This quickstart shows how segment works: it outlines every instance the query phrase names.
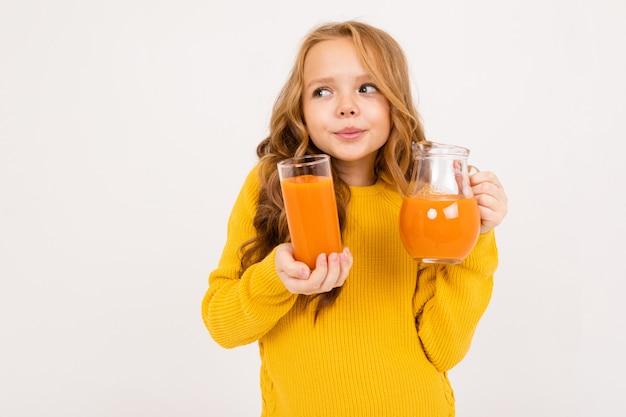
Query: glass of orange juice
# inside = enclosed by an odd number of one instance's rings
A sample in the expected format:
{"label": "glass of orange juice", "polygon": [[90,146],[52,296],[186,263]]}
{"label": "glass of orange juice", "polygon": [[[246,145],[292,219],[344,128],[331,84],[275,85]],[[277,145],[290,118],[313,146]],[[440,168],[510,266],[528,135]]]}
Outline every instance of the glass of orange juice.
{"label": "glass of orange juice", "polygon": [[413,165],[408,193],[404,196],[400,214],[400,235],[403,243],[409,254],[415,259],[424,263],[456,264],[461,262],[472,250],[478,239],[481,221],[477,203],[472,191],[469,180],[470,170],[467,163],[469,152],[468,148],[425,141],[413,144]]}
{"label": "glass of orange juice", "polygon": [[290,235],[295,259],[306,263],[311,269],[315,268],[317,256],[322,253],[342,252],[342,245],[329,155],[319,154],[292,158],[282,161],[277,164]]}

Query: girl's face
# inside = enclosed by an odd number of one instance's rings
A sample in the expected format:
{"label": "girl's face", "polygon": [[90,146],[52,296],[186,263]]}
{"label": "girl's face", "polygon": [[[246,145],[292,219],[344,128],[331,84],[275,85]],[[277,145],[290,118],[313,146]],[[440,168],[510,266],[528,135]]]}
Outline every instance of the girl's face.
{"label": "girl's face", "polygon": [[302,98],[304,118],[307,131],[312,141],[321,151],[334,157],[333,163],[344,181],[354,186],[371,185],[374,181],[374,165],[377,152],[387,141],[390,131],[390,109],[389,102],[379,91],[358,56],[352,40],[347,37],[318,43],[309,50],[304,64],[303,75],[303,93]]}

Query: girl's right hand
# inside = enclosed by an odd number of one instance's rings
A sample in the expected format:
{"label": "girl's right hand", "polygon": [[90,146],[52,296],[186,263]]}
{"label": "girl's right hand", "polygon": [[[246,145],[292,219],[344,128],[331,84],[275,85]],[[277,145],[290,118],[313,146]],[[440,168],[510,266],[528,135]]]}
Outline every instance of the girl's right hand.
{"label": "girl's right hand", "polygon": [[311,271],[305,263],[295,260],[293,254],[293,247],[289,242],[278,246],[275,257],[275,264],[276,270],[281,280],[285,286],[291,293],[308,295],[328,292],[334,288],[343,286],[353,263],[353,258],[348,248],[345,248],[341,253],[321,254],[317,257],[315,270]]}

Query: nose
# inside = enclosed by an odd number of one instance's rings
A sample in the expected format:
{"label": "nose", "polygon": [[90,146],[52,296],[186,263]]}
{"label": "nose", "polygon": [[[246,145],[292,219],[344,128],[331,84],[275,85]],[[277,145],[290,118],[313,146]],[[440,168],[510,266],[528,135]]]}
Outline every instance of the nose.
{"label": "nose", "polygon": [[354,101],[351,97],[346,97],[339,103],[338,110],[338,115],[341,117],[354,116],[358,114],[358,109]]}

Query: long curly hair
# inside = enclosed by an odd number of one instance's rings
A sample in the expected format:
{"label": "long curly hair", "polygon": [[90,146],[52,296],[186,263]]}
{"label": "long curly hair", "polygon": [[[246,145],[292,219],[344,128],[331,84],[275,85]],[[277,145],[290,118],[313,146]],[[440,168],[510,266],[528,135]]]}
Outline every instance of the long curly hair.
{"label": "long curly hair", "polygon": [[[277,245],[290,241],[277,167],[279,161],[296,156],[320,153],[307,134],[302,109],[303,69],[309,50],[318,43],[339,38],[352,39],[357,52],[365,67],[373,78],[379,90],[390,103],[391,128],[388,140],[378,151],[374,168],[376,177],[385,182],[396,185],[400,192],[405,192],[408,186],[411,159],[411,142],[425,140],[423,128],[413,101],[407,62],[403,51],[397,42],[386,32],[365,23],[354,21],[324,24],[311,31],[303,40],[294,65],[286,83],[281,90],[275,102],[271,118],[269,136],[260,142],[256,151],[259,158],[261,188],[254,223],[257,235],[240,247],[242,272],[251,265],[267,256]],[[341,230],[344,229],[350,194],[349,187],[333,169],[333,177]],[[321,295],[309,296],[307,302],[318,297],[315,318],[323,308],[331,306],[341,291],[341,286]]]}

